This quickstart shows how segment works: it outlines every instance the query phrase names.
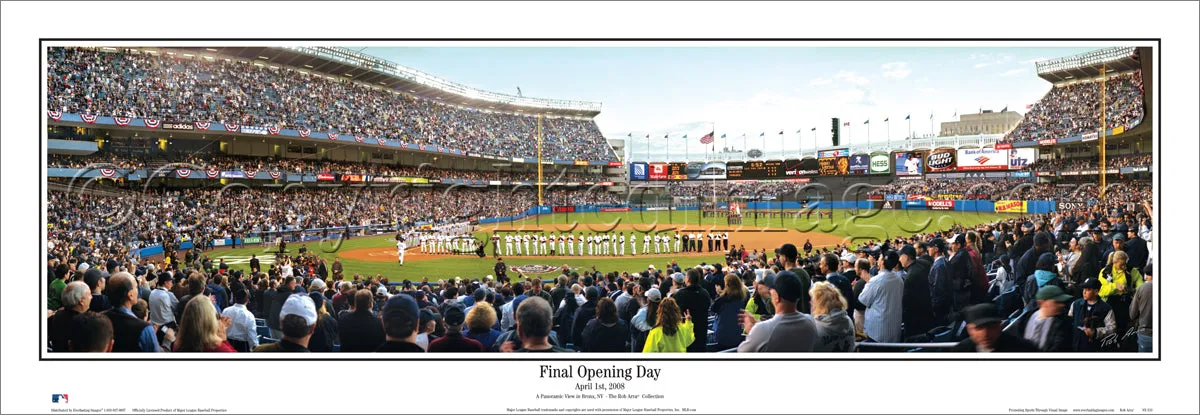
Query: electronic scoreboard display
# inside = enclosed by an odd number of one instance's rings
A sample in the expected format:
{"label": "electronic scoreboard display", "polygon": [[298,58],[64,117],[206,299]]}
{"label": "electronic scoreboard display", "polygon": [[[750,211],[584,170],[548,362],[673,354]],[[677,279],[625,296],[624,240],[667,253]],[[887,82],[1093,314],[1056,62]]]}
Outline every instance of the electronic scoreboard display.
{"label": "electronic scoreboard display", "polygon": [[687,180],[687,163],[679,162],[675,162],[671,163],[668,163],[667,180]]}

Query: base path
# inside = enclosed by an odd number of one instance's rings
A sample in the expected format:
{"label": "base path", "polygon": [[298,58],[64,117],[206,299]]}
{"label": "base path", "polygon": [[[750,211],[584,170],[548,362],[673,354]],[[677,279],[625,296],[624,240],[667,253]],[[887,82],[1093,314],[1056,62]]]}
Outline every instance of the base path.
{"label": "base path", "polygon": [[[814,247],[824,247],[837,245],[845,242],[843,237],[817,232],[801,232],[793,230],[758,230],[742,226],[740,230],[713,228],[714,232],[730,232],[730,246],[743,245],[750,251],[757,249],[771,251],[785,243],[791,243],[801,248],[806,240],[811,241]],[[376,248],[360,248],[337,253],[340,258],[372,262],[396,262],[397,256],[395,247],[378,247]],[[724,251],[705,252],[698,253],[688,253],[646,254],[618,256],[571,256],[565,255],[543,256],[502,256],[506,258],[602,259],[631,258],[658,258],[703,256],[723,253]],[[475,254],[463,255],[433,254],[420,253],[418,248],[410,248],[405,255],[405,262],[461,258],[478,258]],[[616,231],[628,231],[644,227],[640,225],[620,225]],[[489,241],[485,251],[489,258],[492,257],[493,251]],[[710,229],[683,229],[683,231],[706,232]],[[523,228],[521,232],[535,232],[537,229]],[[641,240],[636,248],[641,249]],[[551,229],[544,229],[553,232],[557,230]]]}

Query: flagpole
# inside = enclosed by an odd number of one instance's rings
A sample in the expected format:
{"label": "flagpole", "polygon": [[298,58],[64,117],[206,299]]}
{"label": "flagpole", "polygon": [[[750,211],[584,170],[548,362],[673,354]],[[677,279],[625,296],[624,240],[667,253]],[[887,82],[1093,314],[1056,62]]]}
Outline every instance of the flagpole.
{"label": "flagpole", "polygon": [[887,135],[886,133],[887,140],[890,144],[890,117],[885,119],[885,124]]}

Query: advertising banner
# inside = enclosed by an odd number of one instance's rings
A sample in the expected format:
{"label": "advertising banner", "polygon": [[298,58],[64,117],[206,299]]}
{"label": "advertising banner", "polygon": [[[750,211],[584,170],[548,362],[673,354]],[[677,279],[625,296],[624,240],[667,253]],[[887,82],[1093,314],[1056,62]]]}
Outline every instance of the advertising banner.
{"label": "advertising banner", "polygon": [[823,176],[844,175],[849,174],[849,162],[848,157],[838,157],[834,158],[818,158],[819,174]]}
{"label": "advertising banner", "polygon": [[240,132],[244,134],[268,135],[267,128],[263,127],[249,126],[240,126]]}
{"label": "advertising banner", "polygon": [[902,194],[885,194],[885,200],[894,201],[901,201],[906,200],[906,195]]}
{"label": "advertising banner", "polygon": [[1036,157],[1036,150],[1033,148],[1021,148],[1008,150],[1008,170],[1017,170],[1026,168]]}
{"label": "advertising banner", "polygon": [[783,176],[786,177],[813,176],[820,174],[820,167],[817,159],[809,158],[803,159],[788,159],[783,162]]}
{"label": "advertising banner", "polygon": [[879,209],[886,209],[890,210],[899,209],[902,202],[891,200],[886,200],[879,205]]}
{"label": "advertising banner", "polygon": [[243,238],[243,243],[246,244],[255,244],[262,243],[262,238],[258,236],[251,236],[253,237],[249,237]]}
{"label": "advertising banner", "polygon": [[926,161],[926,172],[938,172],[956,170],[956,150],[952,149],[937,149],[930,153]]}
{"label": "advertising banner", "polygon": [[161,128],[165,130],[171,130],[194,131],[196,126],[192,123],[168,122],[161,123]]}
{"label": "advertising banner", "polygon": [[654,163],[649,165],[648,180],[668,180],[668,165],[664,163]]}
{"label": "advertising banner", "polygon": [[953,210],[954,206],[954,200],[927,200],[926,205],[929,210]]}
{"label": "advertising banner", "polygon": [[335,178],[333,174],[318,174],[316,178],[319,181],[331,181],[335,180]]}
{"label": "advertising banner", "polygon": [[828,150],[818,151],[817,157],[818,159],[825,158],[830,158],[849,157],[850,153],[848,148],[842,148],[840,149],[832,149]]}
{"label": "advertising banner", "polygon": [[[726,179],[726,164],[723,162],[711,162],[707,163],[692,163],[688,165],[688,179],[707,180],[713,179],[718,180],[722,180]],[[692,169],[694,165],[697,169]]]}
{"label": "advertising banner", "polygon": [[1034,174],[1038,177],[1051,177],[1055,176],[1055,172],[1051,171],[1039,171]]}
{"label": "advertising banner", "polygon": [[1057,201],[1056,211],[1062,211],[1084,209],[1088,208],[1086,202],[1082,201]]}
{"label": "advertising banner", "polygon": [[246,178],[245,174],[241,171],[223,171],[219,173],[221,178],[238,178],[236,179]]}
{"label": "advertising banner", "polygon": [[904,207],[907,209],[921,209],[925,208],[926,200],[909,200],[904,202]]}
{"label": "advertising banner", "polygon": [[648,165],[645,163],[638,162],[640,163],[632,163],[630,169],[630,180],[641,181],[647,180],[648,176],[647,169]]}
{"label": "advertising banner", "polygon": [[932,196],[937,199],[948,200],[960,200],[964,199],[964,195],[960,193],[940,193]]}
{"label": "advertising banner", "polygon": [[886,154],[880,153],[870,155],[870,165],[869,169],[871,174],[886,174],[891,172],[890,157]]}
{"label": "advertising banner", "polygon": [[568,205],[566,206],[553,206],[553,213],[572,213],[576,211],[575,205]]}
{"label": "advertising banner", "polygon": [[[1096,132],[1092,132],[1084,134],[1083,133],[1081,141],[1091,141],[1098,140],[1098,133]],[[1115,128],[1114,130],[1114,135],[1115,133]]]}
{"label": "advertising banner", "polygon": [[688,164],[681,162],[674,162],[668,163],[667,176],[666,180],[674,180],[679,181],[687,179],[687,174]]}
{"label": "advertising banner", "polygon": [[731,161],[726,163],[726,171],[727,179],[734,180],[743,178],[743,174],[744,162],[736,161]]}
{"label": "advertising banner", "polygon": [[609,162],[605,164],[609,167],[621,167],[623,163],[619,162]]}
{"label": "advertising banner", "polygon": [[867,196],[868,201],[869,200],[884,200],[884,196],[879,194],[871,194]]}
{"label": "advertising banner", "polygon": [[[1112,135],[1118,135],[1124,133],[1126,128],[1122,125],[1123,126],[1119,126],[1112,128],[1111,136]],[[1086,134],[1085,136],[1085,142],[1086,140]]]}
{"label": "advertising banner", "polygon": [[629,212],[631,208],[627,207],[623,207],[619,208],[600,208],[600,212]]}
{"label": "advertising banner", "polygon": [[895,156],[896,176],[921,176],[923,173],[922,162],[923,164],[924,153],[920,152],[896,152]]}
{"label": "advertising banner", "polygon": [[1042,139],[1037,141],[1038,145],[1043,146],[1052,146],[1056,144],[1057,144],[1057,139],[1051,138],[1049,139]]}
{"label": "advertising banner", "polygon": [[996,213],[1027,213],[1027,201],[1002,200],[994,202],[994,209]]}
{"label": "advertising banner", "polygon": [[927,196],[923,194],[908,194],[906,197],[907,200],[923,200],[927,199]]}
{"label": "advertising banner", "polygon": [[340,181],[345,182],[363,182],[368,180],[370,176],[366,176],[357,174],[344,174],[340,176]]}
{"label": "advertising banner", "polygon": [[961,171],[1004,170],[1008,169],[1008,151],[1002,150],[982,148],[984,149],[961,149],[957,150],[957,169]]}
{"label": "advertising banner", "polygon": [[1011,177],[1016,178],[1026,178],[1031,177],[1031,172],[1025,171],[1020,171],[1016,172],[1013,172]]}
{"label": "advertising banner", "polygon": [[1011,143],[998,143],[993,147],[998,150],[1012,149],[1013,147]]}
{"label": "advertising banner", "polygon": [[588,161],[584,160],[578,160],[574,161],[574,163],[575,166],[585,166],[589,165]]}
{"label": "advertising banner", "polygon": [[870,157],[866,154],[854,154],[849,159],[849,164],[848,168],[849,174],[866,174],[870,168]]}

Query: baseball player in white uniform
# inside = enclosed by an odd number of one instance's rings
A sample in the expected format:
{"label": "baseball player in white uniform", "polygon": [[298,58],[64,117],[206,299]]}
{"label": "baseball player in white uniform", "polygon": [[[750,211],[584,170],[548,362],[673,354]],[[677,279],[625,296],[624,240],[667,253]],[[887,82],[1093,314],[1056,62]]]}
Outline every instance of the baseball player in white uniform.
{"label": "baseball player in white uniform", "polygon": [[505,256],[513,256],[513,246],[512,235],[505,235],[504,240],[505,238]]}
{"label": "baseball player in white uniform", "polygon": [[397,248],[398,259],[399,265],[403,266],[405,250],[407,249],[407,245],[404,239],[400,239],[396,244]]}
{"label": "baseball player in white uniform", "polygon": [[643,253],[645,254],[649,254],[650,250],[650,244],[651,236],[648,234],[644,234],[643,241]]}
{"label": "baseball player in white uniform", "polygon": [[568,256],[574,256],[575,236],[574,234],[568,234],[566,242],[566,246],[567,250],[566,251]]}
{"label": "baseball player in white uniform", "polygon": [[525,251],[527,255],[533,255],[533,253],[530,249],[530,239],[531,239],[530,235],[526,234],[522,236],[522,239]]}
{"label": "baseball player in white uniform", "polygon": [[546,235],[542,234],[539,238],[541,245],[541,255],[544,255],[542,256],[548,255],[547,239]]}
{"label": "baseball player in white uniform", "polygon": [[558,234],[556,238],[558,246],[557,247],[557,251],[556,251],[558,255],[562,255],[566,253],[564,242],[565,240],[563,235],[562,234]]}
{"label": "baseball player in white uniform", "polygon": [[620,256],[624,256],[625,254],[626,235],[622,232],[619,237],[618,243],[619,251],[618,251]]}
{"label": "baseball player in white uniform", "polygon": [[581,233],[580,232],[578,239],[578,247],[579,253],[578,252],[579,257],[584,255],[584,250],[585,236]]}
{"label": "baseball player in white uniform", "polygon": [[675,240],[674,248],[674,252],[677,253],[681,252],[682,248],[682,238],[680,234],[675,232],[674,236]]}

